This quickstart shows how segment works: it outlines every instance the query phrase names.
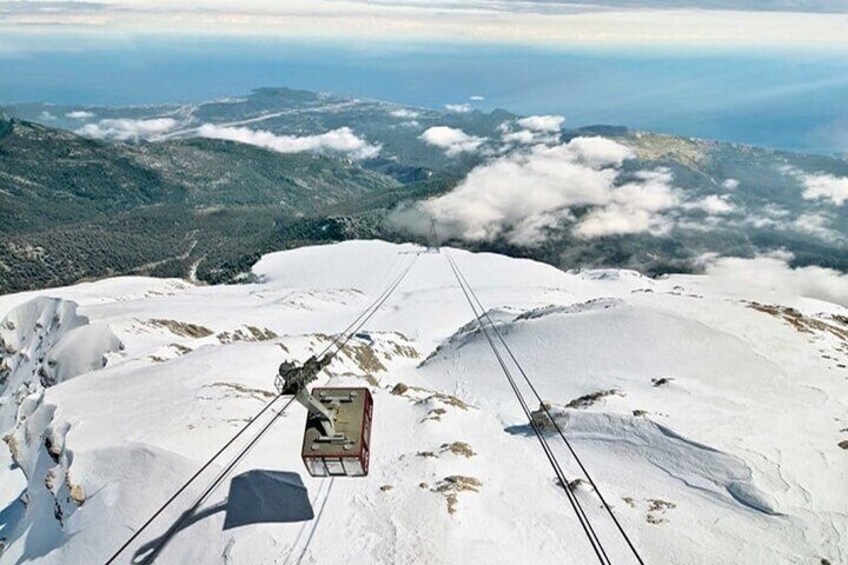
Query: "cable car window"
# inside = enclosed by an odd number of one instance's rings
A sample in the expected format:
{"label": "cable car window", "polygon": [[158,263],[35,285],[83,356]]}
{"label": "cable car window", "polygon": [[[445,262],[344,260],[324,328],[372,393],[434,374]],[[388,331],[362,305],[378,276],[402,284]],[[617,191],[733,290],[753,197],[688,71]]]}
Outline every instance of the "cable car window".
{"label": "cable car window", "polygon": [[361,462],[357,459],[351,458],[346,458],[342,460],[346,476],[360,476],[364,475]]}
{"label": "cable car window", "polygon": [[326,465],[327,471],[331,477],[332,476],[345,475],[345,470],[341,460],[337,458],[333,459],[328,458],[324,460]]}
{"label": "cable car window", "polygon": [[308,468],[310,475],[314,476],[323,477],[328,475],[327,470],[325,465],[323,459],[319,458],[310,458],[306,461],[308,461],[309,468]]}

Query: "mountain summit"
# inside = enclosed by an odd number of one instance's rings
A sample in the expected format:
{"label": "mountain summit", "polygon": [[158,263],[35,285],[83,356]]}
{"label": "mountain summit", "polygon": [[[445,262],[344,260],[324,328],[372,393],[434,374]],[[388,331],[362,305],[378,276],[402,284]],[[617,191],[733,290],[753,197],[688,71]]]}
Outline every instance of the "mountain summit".
{"label": "mountain summit", "polygon": [[[371,471],[365,479],[312,479],[299,460],[305,413],[296,403],[276,423],[222,485],[170,535],[162,537],[223,467],[214,465],[131,545],[122,559],[141,556],[158,546],[160,562],[291,562],[590,562],[592,551],[450,268],[453,259],[570,441],[646,563],[844,561],[846,492],[844,384],[848,351],[848,313],[845,308],[752,284],[740,289],[715,276],[671,276],[657,280],[621,270],[566,272],[536,262],[446,248],[440,253],[377,241],[355,241],[267,254],[252,268],[253,283],[236,286],[197,286],[181,280],[126,277],[0,298],[4,374],[0,394],[6,446],[0,453],[3,561],[38,559],[41,563],[103,562],[207,459],[274,396],[273,379],[281,360],[303,361],[325,348],[404,268],[412,267],[395,292],[320,375],[319,386],[366,386],[374,396]],[[546,432],[566,478],[616,564],[632,558],[602,509],[599,498],[554,432]],[[246,505],[248,490],[268,501],[295,497],[313,510],[302,517]],[[62,347],[75,331],[102,337]],[[553,428],[542,412],[535,413],[543,430]]]}

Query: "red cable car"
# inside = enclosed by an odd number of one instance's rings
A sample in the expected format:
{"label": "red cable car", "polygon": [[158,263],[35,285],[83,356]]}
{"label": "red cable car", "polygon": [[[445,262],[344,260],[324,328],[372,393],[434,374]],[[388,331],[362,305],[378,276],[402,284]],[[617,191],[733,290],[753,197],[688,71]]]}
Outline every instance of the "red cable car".
{"label": "red cable car", "polygon": [[333,415],[333,433],[326,434],[325,420],[321,414],[309,412],[307,418],[302,449],[302,458],[309,474],[316,477],[338,476],[357,477],[368,476],[370,453],[370,437],[373,408],[373,398],[368,388],[313,388],[310,394]]}
{"label": "red cable car", "polygon": [[313,356],[301,366],[288,361],[281,364],[275,384],[281,395],[292,395],[308,410],[302,450],[302,458],[309,474],[317,477],[338,476],[359,477],[368,475],[370,455],[370,437],[373,407],[372,395],[367,388],[315,388],[310,392],[306,385],[315,379],[318,372],[328,365],[332,357],[327,355],[319,359]]}

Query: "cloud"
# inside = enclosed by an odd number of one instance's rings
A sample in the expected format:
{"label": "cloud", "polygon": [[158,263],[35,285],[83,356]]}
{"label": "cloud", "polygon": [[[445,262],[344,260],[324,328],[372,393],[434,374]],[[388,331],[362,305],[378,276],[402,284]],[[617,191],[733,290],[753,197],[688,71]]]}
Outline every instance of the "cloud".
{"label": "cloud", "polygon": [[702,210],[710,215],[725,215],[734,212],[736,208],[729,200],[727,196],[710,195],[699,200],[687,203],[683,207],[691,210],[695,209]]}
{"label": "cloud", "polygon": [[104,3],[12,1],[0,1],[0,24],[5,30],[24,31],[35,29],[60,36],[70,30],[97,27],[117,34],[136,33],[164,33],[282,37],[330,39],[335,40],[357,39],[403,41],[448,42],[460,37],[467,42],[536,45],[623,46],[645,45],[745,47],[778,47],[795,46],[842,50],[848,47],[848,34],[844,34],[846,5],[844,0],[765,0],[742,2],[731,0],[607,0],[603,2],[471,0],[347,0],[343,2],[308,0],[254,0],[237,4],[220,0],[178,0],[151,2],[143,0],[112,0]]}
{"label": "cloud", "polygon": [[399,108],[391,111],[390,114],[391,116],[403,119],[414,119],[420,117],[420,112],[406,108]]}
{"label": "cloud", "polygon": [[512,144],[531,145],[541,143],[553,143],[557,141],[557,139],[549,135],[540,135],[536,132],[528,130],[521,130],[517,131],[504,133],[502,139],[505,143]]}
{"label": "cloud", "polygon": [[739,181],[735,179],[729,178],[722,182],[722,187],[728,190],[734,190],[738,188],[740,183]]}
{"label": "cloud", "polygon": [[424,212],[438,221],[440,234],[449,238],[458,237],[467,240],[490,240],[504,234],[513,243],[529,244],[541,237],[541,232],[533,227],[549,226],[556,212],[577,204],[602,204],[608,201],[607,195],[618,172],[612,169],[600,170],[581,162],[573,148],[566,145],[551,147],[540,145],[524,151],[498,158],[487,164],[476,168],[450,193],[425,202],[421,205]]}
{"label": "cloud", "polygon": [[467,152],[475,152],[487,140],[484,138],[470,135],[459,129],[443,126],[435,126],[426,130],[419,138],[429,144],[444,149],[447,156],[455,156]]}
{"label": "cloud", "polygon": [[445,104],[445,108],[448,112],[459,113],[467,113],[472,111],[472,106],[466,102],[462,104]]}
{"label": "cloud", "polygon": [[486,100],[485,99],[485,97],[480,95],[474,95],[470,96],[469,100],[477,102]]}
{"label": "cloud", "polygon": [[94,113],[87,111],[73,111],[65,114],[66,118],[83,120],[81,119],[89,119],[95,117]]}
{"label": "cloud", "polygon": [[803,175],[802,179],[805,189],[803,193],[803,197],[808,200],[827,199],[837,206],[843,205],[848,199],[848,177],[838,177],[828,174],[818,174],[814,175]]}
{"label": "cloud", "polygon": [[198,128],[198,136],[233,141],[261,147],[282,153],[316,152],[321,153],[342,153],[356,159],[363,159],[376,157],[382,149],[380,145],[373,145],[358,136],[348,127],[342,127],[322,134],[303,136],[277,135],[271,132],[263,130],[254,130],[244,127],[226,127],[206,124]]}
{"label": "cloud", "polygon": [[559,132],[565,120],[564,117],[556,115],[535,115],[519,119],[515,122],[521,127],[536,132]]}
{"label": "cloud", "polygon": [[509,13],[550,15],[563,13],[570,14],[596,10],[601,8],[613,10],[624,9],[643,9],[648,8],[659,9],[672,7],[678,9],[692,8],[702,10],[821,12],[828,13],[845,13],[848,9],[843,0],[609,0],[597,0],[590,3],[578,0],[550,0],[526,2],[505,2],[501,0],[467,0],[434,2],[430,0],[353,0],[362,4],[398,7],[425,6],[436,6],[443,11],[458,10],[472,6],[479,9]]}
{"label": "cloud", "polygon": [[844,236],[830,227],[831,219],[823,214],[812,212],[807,212],[798,217],[792,224],[797,231],[818,237],[823,240],[830,242],[836,242],[844,239]]}
{"label": "cloud", "polygon": [[154,119],[103,119],[96,123],[87,124],[75,132],[80,135],[97,139],[107,139],[121,141],[147,139],[166,132],[177,126],[177,121],[171,118],[158,118]]}
{"label": "cloud", "polygon": [[[575,138],[566,144],[530,146],[496,158],[474,169],[451,192],[419,204],[416,210],[408,209],[392,217],[395,224],[415,232],[426,229],[430,217],[437,221],[440,235],[446,239],[459,238],[471,241],[491,240],[502,236],[515,245],[535,245],[543,240],[547,230],[567,221],[575,235],[587,238],[607,235],[648,232],[660,234],[668,231],[673,224],[661,213],[680,204],[677,192],[671,185],[673,175],[666,169],[636,172],[627,182],[617,184],[622,162],[635,156],[629,148],[610,140],[601,138]],[[572,209],[590,207],[579,220]]]}
{"label": "cloud", "polygon": [[625,160],[635,158],[635,154],[629,147],[608,139],[601,137],[578,137],[571,140],[568,144],[569,149],[575,153],[578,158],[595,167],[612,166],[620,167]]}
{"label": "cloud", "polygon": [[787,292],[795,295],[823,300],[848,306],[848,275],[835,270],[814,266],[792,268],[789,263],[794,257],[791,253],[777,252],[749,258],[705,256],[702,260],[706,273],[710,276],[742,288],[760,288]]}
{"label": "cloud", "polygon": [[[508,149],[512,146],[517,145],[535,145],[542,144],[552,145],[560,143],[559,133],[559,129],[555,129],[539,127],[545,124],[529,123],[535,127],[529,129],[521,124],[522,120],[504,122],[497,127],[501,134],[501,139],[508,146],[503,149]],[[516,126],[524,128],[515,130]]]}
{"label": "cloud", "polygon": [[679,198],[672,186],[672,174],[667,170],[661,169],[654,171],[643,171],[636,174],[636,180],[617,187],[610,188],[608,192],[609,204],[593,209],[575,226],[574,232],[578,237],[590,238],[613,235],[649,232],[655,235],[666,235],[674,225],[671,220],[658,213],[678,206]]}

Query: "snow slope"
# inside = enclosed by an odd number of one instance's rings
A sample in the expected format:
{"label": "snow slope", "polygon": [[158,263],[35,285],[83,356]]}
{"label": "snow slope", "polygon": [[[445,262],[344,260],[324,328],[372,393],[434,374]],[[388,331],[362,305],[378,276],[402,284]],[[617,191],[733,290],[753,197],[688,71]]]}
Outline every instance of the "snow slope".
{"label": "snow slope", "polygon": [[[235,475],[254,469],[299,472],[308,490],[315,518],[306,522],[250,524],[224,530],[229,487],[221,486],[157,556],[160,563],[592,563],[592,553],[448,266],[445,254],[453,255],[558,420],[647,563],[848,563],[848,450],[838,445],[848,439],[848,313],[841,307],[765,289],[723,287],[706,277],[676,276],[653,280],[628,271],[565,272],[531,261],[453,250],[417,256],[415,246],[361,241],[268,254],[253,269],[260,283],[225,287],[196,286],[180,280],[121,278],[0,297],[0,315],[25,320],[28,328],[55,310],[87,318],[61,337],[48,337],[48,354],[67,370],[0,406],[9,449],[0,450],[0,563],[102,563],[169,495],[271,398],[276,367],[285,358],[303,359],[327,346],[331,335],[347,326],[410,261],[416,261],[409,276],[366,326],[374,344],[356,338],[321,376],[321,384],[371,386],[375,401],[371,474],[366,479],[311,479],[299,459],[304,410],[295,404],[236,468]],[[634,563],[586,482],[573,486],[615,563]],[[136,550],[160,536],[216,474],[210,471],[121,558],[128,563]],[[581,476],[554,434],[550,440],[570,480]],[[15,333],[15,351],[31,350],[38,342]],[[16,388],[32,380],[33,366],[15,372]]]}

